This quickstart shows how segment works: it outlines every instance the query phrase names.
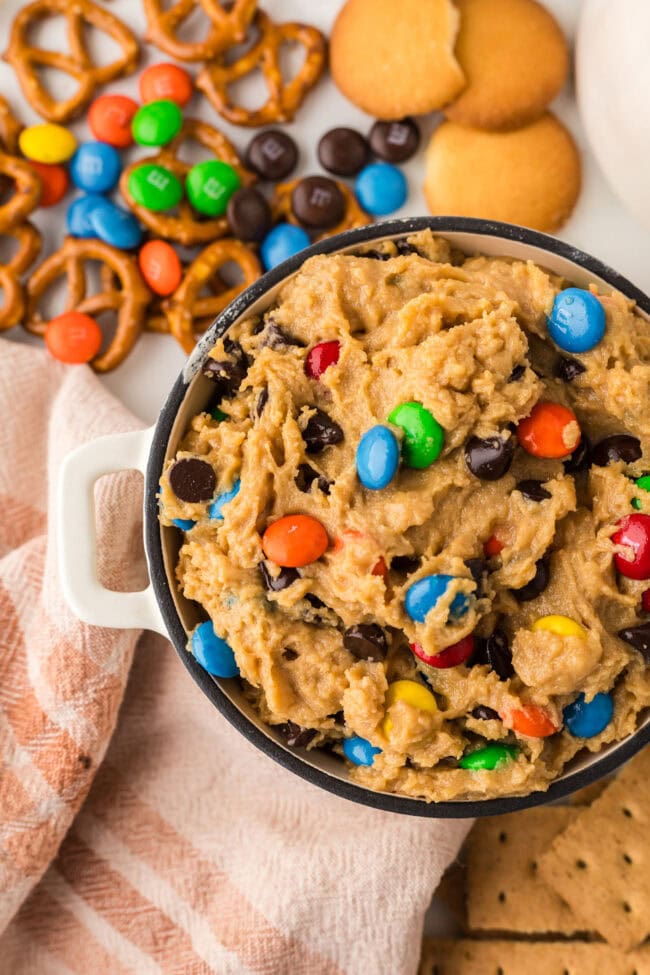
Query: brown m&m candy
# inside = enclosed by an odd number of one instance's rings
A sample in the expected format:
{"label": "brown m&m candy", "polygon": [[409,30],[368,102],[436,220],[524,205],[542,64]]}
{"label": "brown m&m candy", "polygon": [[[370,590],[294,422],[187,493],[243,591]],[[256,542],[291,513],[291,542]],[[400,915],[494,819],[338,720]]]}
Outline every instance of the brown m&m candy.
{"label": "brown m&m candy", "polygon": [[298,150],[296,144],[292,138],[284,132],[278,129],[268,129],[255,136],[248,145],[245,156],[246,165],[253,170],[263,179],[271,181],[281,180],[287,177],[294,169],[298,160]]}
{"label": "brown m&m candy", "polygon": [[228,203],[226,214],[231,230],[236,237],[245,242],[261,242],[272,227],[272,216],[269,204],[265,197],[259,191],[252,187],[243,187],[236,191],[231,197]]}
{"label": "brown m&m candy", "polygon": [[420,132],[418,126],[412,118],[406,116],[403,120],[389,121],[377,121],[373,126],[369,135],[370,147],[373,153],[381,159],[393,163],[401,163],[411,158],[417,151],[420,141]]}
{"label": "brown m&m candy", "polygon": [[345,176],[354,176],[363,168],[369,158],[369,148],[367,140],[356,130],[344,127],[337,127],[326,132],[319,141],[317,153],[320,162],[324,169],[336,175]]}
{"label": "brown m&m candy", "polygon": [[211,500],[216,488],[216,475],[210,464],[198,458],[181,458],[171,468],[169,474],[169,481],[171,488],[178,499],[185,502],[193,503]]}
{"label": "brown m&m candy", "polygon": [[291,196],[291,205],[293,213],[300,223],[307,227],[316,228],[328,228],[340,223],[343,218],[346,206],[344,197],[335,181],[327,177],[313,176],[301,180],[295,187]]}

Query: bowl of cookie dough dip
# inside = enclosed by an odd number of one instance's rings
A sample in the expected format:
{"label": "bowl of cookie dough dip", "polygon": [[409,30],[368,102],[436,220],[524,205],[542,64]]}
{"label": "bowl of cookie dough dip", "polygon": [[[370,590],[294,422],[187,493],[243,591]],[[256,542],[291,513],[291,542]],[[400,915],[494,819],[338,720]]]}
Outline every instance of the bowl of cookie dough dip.
{"label": "bowl of cookie dough dip", "polygon": [[[650,740],[650,301],[629,282],[593,258],[553,238],[514,226],[467,219],[423,218],[389,221],[320,242],[268,273],[225,309],[191,355],[153,429],[86,445],[66,460],[62,475],[59,531],[65,592],[77,615],[99,625],[149,627],[168,635],[194,681],[226,718],[261,751],[308,781],[348,799],[398,813],[438,817],[496,814],[558,799],[612,771]],[[96,582],[91,486],[104,472],[137,467],[145,473],[145,541],[151,584],[141,593],[109,593]]]}

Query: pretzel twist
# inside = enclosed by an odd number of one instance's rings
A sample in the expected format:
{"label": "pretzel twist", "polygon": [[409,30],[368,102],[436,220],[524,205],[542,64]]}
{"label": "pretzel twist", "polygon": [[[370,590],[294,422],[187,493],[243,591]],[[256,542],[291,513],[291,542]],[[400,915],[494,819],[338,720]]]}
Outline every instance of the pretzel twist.
{"label": "pretzel twist", "polygon": [[17,155],[19,150],[18,147],[18,139],[23,126],[15,117],[9,104],[5,98],[0,95],[0,148],[6,153],[10,155]]}
{"label": "pretzel twist", "polygon": [[[178,0],[170,7],[166,7],[163,0],[144,0],[144,10],[147,21],[147,39],[169,55],[180,60],[201,61],[213,58],[234,45],[241,43],[245,38],[247,29],[257,9],[257,0],[234,0],[229,9],[216,0]],[[177,33],[178,27],[199,8],[203,9],[209,23],[203,40],[194,42],[180,40]]]}
{"label": "pretzel twist", "polygon": [[[275,24],[262,10],[258,10],[253,23],[260,36],[250,49],[230,65],[223,56],[205,65],[197,76],[196,85],[206,96],[218,113],[232,124],[250,127],[255,127],[281,122],[290,122],[306,96],[318,81],[325,67],[326,55],[326,42],[324,36],[317,28],[296,22]],[[262,73],[268,92],[268,99],[259,109],[253,110],[234,104],[230,99],[228,89],[230,85],[258,69]],[[280,57],[282,45],[297,43],[305,49],[305,60],[296,75],[287,82],[283,76]]]}
{"label": "pretzel twist", "polygon": [[[97,87],[135,70],[139,54],[138,42],[130,29],[111,13],[90,0],[34,0],[21,8],[13,22],[8,47],[4,57],[13,67],[26,99],[41,116],[53,122],[65,122],[78,115],[92,99]],[[32,46],[29,42],[29,35],[34,23],[59,15],[65,17],[69,53]],[[121,54],[108,65],[95,65],[86,47],[84,28],[87,23],[109,35],[121,49]],[[70,75],[78,84],[77,90],[69,98],[57,101],[42,84],[37,73],[40,68],[52,68]]]}
{"label": "pretzel twist", "polygon": [[18,324],[23,317],[25,310],[25,299],[24,290],[20,282],[20,276],[26,272],[40,254],[42,241],[41,235],[37,228],[28,221],[12,229],[5,230],[4,235],[14,238],[18,243],[18,248],[10,260],[5,264],[0,265],[0,285],[3,295],[3,302],[0,308],[0,331],[8,330]]}
{"label": "pretzel twist", "polygon": [[0,234],[15,228],[28,217],[38,204],[42,190],[41,179],[27,161],[0,151],[0,179],[9,185],[9,198],[4,202],[0,204]]}
{"label": "pretzel twist", "polygon": [[[335,226],[328,229],[314,239],[318,241],[357,227],[361,227],[372,223],[371,218],[360,206],[354,194],[345,183],[335,180],[337,186],[345,199],[345,210],[342,220]],[[293,213],[291,201],[293,191],[301,180],[297,179],[288,182],[276,184],[271,201],[271,208],[274,222],[286,221],[299,226],[299,222]]]}
{"label": "pretzel twist", "polygon": [[[37,307],[45,291],[60,277],[65,276],[67,287],[65,311],[77,310],[95,317],[108,310],[117,314],[117,325],[114,336],[105,352],[94,359],[91,364],[95,371],[102,373],[112,370],[124,360],[135,344],[143,328],[145,310],[151,296],[140,275],[136,258],[99,240],[67,237],[62,247],[43,261],[32,274],[27,285],[27,305],[24,327],[33,334],[44,335],[47,323]],[[101,263],[101,291],[88,295],[87,264],[91,260]]]}
{"label": "pretzel twist", "polygon": [[129,207],[142,223],[158,236],[188,246],[207,243],[228,233],[228,222],[225,216],[209,219],[198,219],[189,202],[185,198],[179,203],[177,214],[154,212],[136,203],[129,190],[129,179],[132,172],[142,165],[155,163],[173,172],[183,184],[192,164],[178,158],[177,152],[185,142],[194,141],[213,152],[216,157],[232,166],[238,173],[243,185],[253,182],[255,178],[243,165],[235,148],[223,133],[207,123],[194,119],[185,119],[178,135],[155,155],[135,162],[123,171],[120,181],[120,190]]}

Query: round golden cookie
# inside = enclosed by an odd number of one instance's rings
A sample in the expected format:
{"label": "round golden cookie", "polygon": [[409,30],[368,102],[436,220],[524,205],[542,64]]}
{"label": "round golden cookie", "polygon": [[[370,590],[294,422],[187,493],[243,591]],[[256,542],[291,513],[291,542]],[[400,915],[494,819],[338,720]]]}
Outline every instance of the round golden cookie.
{"label": "round golden cookie", "polygon": [[540,116],[565,84],[569,66],[569,55],[567,43],[560,27],[549,11],[534,0],[457,0],[461,22],[455,50],[456,57],[467,79],[467,86],[457,99],[444,110],[450,120],[478,128],[493,129],[509,129],[528,124]]}
{"label": "round golden cookie", "polygon": [[450,0],[347,0],[335,22],[330,41],[330,66],[333,79],[343,94],[357,106],[377,118],[394,119],[413,114],[424,114],[442,107],[462,90],[465,80],[452,52],[459,24],[458,12]]}
{"label": "round golden cookie", "polygon": [[507,132],[491,132],[472,129],[446,121],[434,132],[427,150],[424,191],[431,214],[467,216],[510,222],[543,231],[554,231],[567,220],[578,198],[581,181],[581,167],[579,154],[571,135],[555,116],[547,114],[527,127]]}

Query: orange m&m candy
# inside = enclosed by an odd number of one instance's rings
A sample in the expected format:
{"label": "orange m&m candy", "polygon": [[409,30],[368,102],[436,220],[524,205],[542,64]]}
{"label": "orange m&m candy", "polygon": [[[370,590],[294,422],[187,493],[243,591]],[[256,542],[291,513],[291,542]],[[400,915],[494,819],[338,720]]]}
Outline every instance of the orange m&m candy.
{"label": "orange m&m candy", "polygon": [[326,530],[320,522],[314,518],[306,515],[297,514],[282,517],[268,527],[263,535],[262,544],[265,555],[279,566],[297,568],[310,564],[322,556],[328,547],[329,541]]}
{"label": "orange m&m candy", "polygon": [[139,107],[133,99],[127,96],[116,94],[104,94],[95,99],[89,109],[88,120],[89,126],[96,139],[118,148],[124,148],[133,144],[133,138],[131,128],[131,122]]}
{"label": "orange m&m candy", "polygon": [[558,730],[548,714],[544,709],[535,705],[529,705],[522,709],[511,712],[510,721],[513,730],[527,737],[543,738],[553,734]]}
{"label": "orange m&m candy", "polygon": [[581,432],[576,416],[572,410],[558,403],[547,401],[541,401],[534,406],[530,415],[519,423],[517,430],[517,437],[522,448],[531,455],[543,458],[557,458],[566,457],[578,447],[581,439]]}
{"label": "orange m&m candy", "polygon": [[193,90],[193,82],[189,73],[178,65],[171,63],[162,62],[149,67],[140,75],[139,84],[140,96],[144,104],[159,100],[171,100],[181,107],[185,106],[192,96]]}
{"label": "orange m&m candy", "polygon": [[63,198],[69,186],[69,177],[66,168],[60,164],[47,164],[34,161],[30,161],[30,166],[41,179],[42,189],[39,206],[48,207],[55,205]]}
{"label": "orange m&m candy", "polygon": [[143,278],[152,291],[160,295],[167,296],[174,292],[179,285],[182,277],[182,266],[179,256],[170,244],[162,240],[150,240],[141,249],[138,256],[139,265]]}
{"label": "orange m&m candy", "polygon": [[45,342],[49,352],[55,359],[70,364],[80,364],[88,362],[96,356],[101,346],[102,340],[102,332],[97,322],[87,314],[76,311],[70,311],[57,316],[49,321],[45,334]]}

